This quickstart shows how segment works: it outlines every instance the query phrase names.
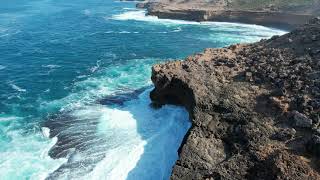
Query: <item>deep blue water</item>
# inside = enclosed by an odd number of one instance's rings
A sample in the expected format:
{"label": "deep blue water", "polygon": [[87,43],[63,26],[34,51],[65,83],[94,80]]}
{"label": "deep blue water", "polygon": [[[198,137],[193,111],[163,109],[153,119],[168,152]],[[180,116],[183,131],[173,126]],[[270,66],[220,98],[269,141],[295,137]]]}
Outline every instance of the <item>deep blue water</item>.
{"label": "deep blue water", "polygon": [[241,42],[251,42],[285,32],[260,26],[229,23],[200,23],[172,20],[162,20],[144,15],[145,11],[134,9],[134,3],[117,2],[109,0],[80,0],[76,1],[60,0],[2,0],[0,7],[0,159],[0,179],[138,179],[168,179],[172,166],[178,157],[177,152],[184,135],[190,126],[187,113],[183,108],[172,106],[165,106],[159,110],[150,108],[149,90],[153,87],[150,78],[152,65],[170,59],[182,58],[207,47],[220,47]]}

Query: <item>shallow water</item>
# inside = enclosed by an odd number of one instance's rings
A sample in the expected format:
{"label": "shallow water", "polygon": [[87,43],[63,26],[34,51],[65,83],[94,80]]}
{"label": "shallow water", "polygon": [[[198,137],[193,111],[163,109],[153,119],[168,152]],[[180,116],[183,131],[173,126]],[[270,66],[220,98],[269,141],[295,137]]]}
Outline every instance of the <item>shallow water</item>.
{"label": "shallow water", "polygon": [[133,3],[94,0],[88,1],[80,0],[76,2],[61,0],[3,0],[0,9],[0,101],[0,167],[1,179],[154,179],[168,179],[172,166],[178,157],[177,152],[184,135],[190,126],[187,113],[182,107],[166,106],[154,110],[150,106],[149,92],[153,88],[150,79],[152,65],[168,59],[182,58],[207,47],[220,47],[241,42],[251,42],[286,32],[261,26],[230,23],[205,22],[201,23],[175,20],[164,20],[144,15],[145,11],[135,9]]}

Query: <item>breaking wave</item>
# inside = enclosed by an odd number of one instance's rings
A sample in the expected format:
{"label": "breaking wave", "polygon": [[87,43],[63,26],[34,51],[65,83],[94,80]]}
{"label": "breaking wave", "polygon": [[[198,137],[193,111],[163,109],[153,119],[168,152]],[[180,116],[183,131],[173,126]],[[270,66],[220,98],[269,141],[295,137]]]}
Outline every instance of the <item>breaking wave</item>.
{"label": "breaking wave", "polygon": [[0,115],[0,166],[1,178],[2,180],[23,179],[29,179],[33,180],[44,179],[53,171],[57,169],[60,165],[67,161],[64,159],[54,160],[48,156],[48,152],[53,145],[57,143],[57,138],[50,139],[43,135],[49,133],[49,129],[43,129],[43,131],[37,131],[30,133],[15,129],[18,122],[24,119],[20,117]]}
{"label": "breaking wave", "polygon": [[[162,19],[161,19],[155,16],[146,15],[146,11],[144,10],[137,10],[135,11],[127,11],[121,14],[115,15],[112,16],[112,19],[117,20],[125,20],[144,21],[158,24],[177,25],[192,25],[211,26],[214,28],[229,29],[234,31],[235,29],[233,28],[246,28],[255,29],[261,31],[272,31],[272,33],[281,34],[287,33],[284,31],[277,29],[267,27],[259,25],[246,24],[242,23],[219,22],[211,22],[207,21],[203,22],[188,21],[184,20]],[[179,29],[176,30],[179,31]]]}
{"label": "breaking wave", "polygon": [[11,83],[8,84],[12,87],[11,88],[19,92],[27,92],[27,90],[18,86],[18,85]]}
{"label": "breaking wave", "polygon": [[0,70],[2,70],[6,68],[6,66],[0,65]]}

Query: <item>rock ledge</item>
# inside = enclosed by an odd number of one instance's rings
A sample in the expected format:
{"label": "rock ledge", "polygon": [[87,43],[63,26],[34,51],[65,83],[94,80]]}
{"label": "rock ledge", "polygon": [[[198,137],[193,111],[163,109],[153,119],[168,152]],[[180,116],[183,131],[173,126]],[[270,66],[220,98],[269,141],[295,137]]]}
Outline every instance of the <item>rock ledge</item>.
{"label": "rock ledge", "polygon": [[224,48],[216,49],[207,49],[202,53],[188,57],[183,61],[176,61],[155,65],[152,70],[152,78],[155,88],[150,95],[155,104],[177,104],[185,106],[189,112],[192,125],[179,151],[179,159],[174,166],[171,178],[176,179],[312,179],[320,179],[320,157],[319,153],[320,129],[320,18],[315,18],[305,25],[283,36],[278,36],[252,44],[239,44]]}

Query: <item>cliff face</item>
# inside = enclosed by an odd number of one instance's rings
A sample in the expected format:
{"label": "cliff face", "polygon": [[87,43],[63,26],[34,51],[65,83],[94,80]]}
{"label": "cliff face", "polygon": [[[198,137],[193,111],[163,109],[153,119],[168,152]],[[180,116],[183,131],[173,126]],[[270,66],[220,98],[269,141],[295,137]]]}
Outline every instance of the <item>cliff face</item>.
{"label": "cliff face", "polygon": [[150,95],[152,100],[157,104],[179,104],[187,107],[193,125],[189,131],[179,151],[180,157],[173,170],[171,179],[298,179],[320,179],[320,47],[320,19],[314,19],[307,24],[282,37],[276,37],[253,44],[237,45],[219,49],[207,49],[202,53],[191,56],[182,61],[177,61],[156,65],[152,68],[152,78],[155,88]]}
{"label": "cliff face", "polygon": [[305,23],[308,19],[320,15],[320,0],[303,0],[299,1],[291,0],[267,0],[263,1],[255,0],[256,1],[248,0],[211,0],[207,1],[203,0],[193,0],[189,1],[173,0],[170,1],[166,0],[159,0],[157,1],[150,1],[142,3],[138,3],[137,7],[143,8],[147,8],[149,15],[154,15],[160,18],[166,18],[199,21],[216,21],[237,22],[255,24],[271,26],[289,29],[293,28]]}

